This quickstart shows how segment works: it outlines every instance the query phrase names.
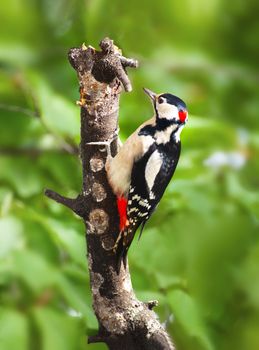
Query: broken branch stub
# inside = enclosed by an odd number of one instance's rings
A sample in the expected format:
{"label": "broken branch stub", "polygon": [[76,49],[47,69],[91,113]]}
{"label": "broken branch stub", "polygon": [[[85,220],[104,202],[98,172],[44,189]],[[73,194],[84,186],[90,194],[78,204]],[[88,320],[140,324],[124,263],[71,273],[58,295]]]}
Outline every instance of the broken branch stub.
{"label": "broken branch stub", "polygon": [[72,48],[69,52],[69,60],[72,66],[77,72],[79,76],[79,81],[82,75],[87,72],[91,72],[92,75],[97,81],[102,82],[109,84],[116,78],[121,82],[127,92],[132,90],[132,86],[126,73],[126,67],[131,67],[138,68],[138,62],[133,59],[128,59],[121,55],[121,51],[118,47],[114,45],[113,40],[108,38],[104,38],[100,43],[101,51],[96,51],[93,47],[89,46],[87,47],[83,44],[81,48]]}

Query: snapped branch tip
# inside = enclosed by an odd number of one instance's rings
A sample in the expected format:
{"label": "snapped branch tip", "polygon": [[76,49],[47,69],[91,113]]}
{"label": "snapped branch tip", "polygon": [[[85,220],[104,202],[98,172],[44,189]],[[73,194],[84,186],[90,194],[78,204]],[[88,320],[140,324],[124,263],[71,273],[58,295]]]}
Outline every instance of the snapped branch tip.
{"label": "snapped branch tip", "polygon": [[62,204],[67,207],[74,211],[75,211],[75,205],[76,199],[68,198],[63,196],[52,190],[48,189],[47,188],[44,192],[45,195],[49,198],[57,202],[58,203]]}
{"label": "snapped branch tip", "polygon": [[152,300],[147,302],[146,303],[146,304],[149,310],[151,310],[155,307],[157,307],[159,303],[158,300]]}

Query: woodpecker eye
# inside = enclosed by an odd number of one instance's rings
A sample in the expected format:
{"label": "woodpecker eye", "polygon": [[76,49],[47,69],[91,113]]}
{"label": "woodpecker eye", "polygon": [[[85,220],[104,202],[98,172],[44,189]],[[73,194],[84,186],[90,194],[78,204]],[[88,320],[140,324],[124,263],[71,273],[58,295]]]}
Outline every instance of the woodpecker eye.
{"label": "woodpecker eye", "polygon": [[164,102],[164,99],[161,97],[158,98],[158,103],[160,104]]}

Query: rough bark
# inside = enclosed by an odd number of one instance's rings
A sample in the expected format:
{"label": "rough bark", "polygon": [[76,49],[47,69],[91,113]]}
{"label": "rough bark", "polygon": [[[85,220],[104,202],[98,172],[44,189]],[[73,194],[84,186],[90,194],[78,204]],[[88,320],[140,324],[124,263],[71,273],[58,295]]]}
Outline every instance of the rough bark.
{"label": "rough bark", "polygon": [[80,86],[80,99],[77,103],[81,106],[81,135],[80,154],[82,163],[83,177],[82,192],[74,199],[66,198],[51,190],[46,190],[46,195],[71,209],[78,215],[83,218],[86,228],[87,253],[94,310],[99,323],[99,330],[97,335],[89,338],[89,343],[98,342],[104,342],[108,345],[109,349],[116,350],[174,349],[168,335],[152,309],[157,303],[153,301],[144,303],[136,299],[132,286],[129,269],[121,268],[120,273],[116,274],[116,257],[111,249],[119,232],[119,221],[116,204],[116,199],[107,181],[105,169],[105,163],[107,155],[107,145],[110,144],[112,155],[116,155],[117,149],[119,98],[123,86],[126,91],[131,91],[131,84],[125,70],[126,66],[137,67],[137,61],[123,57],[120,50],[114,45],[112,40],[105,38],[100,42],[101,52],[89,46],[71,49],[68,55],[69,61],[77,73]]}

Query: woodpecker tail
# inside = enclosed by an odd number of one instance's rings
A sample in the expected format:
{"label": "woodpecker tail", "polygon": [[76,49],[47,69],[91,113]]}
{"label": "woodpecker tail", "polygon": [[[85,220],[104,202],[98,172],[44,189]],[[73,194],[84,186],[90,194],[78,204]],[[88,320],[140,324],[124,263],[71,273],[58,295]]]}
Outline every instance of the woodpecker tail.
{"label": "woodpecker tail", "polygon": [[135,229],[134,231],[130,228],[129,227],[122,231],[121,231],[118,237],[114,247],[114,250],[116,253],[117,267],[116,265],[117,271],[118,275],[119,273],[121,268],[122,262],[126,270],[127,262],[127,254],[130,246],[133,240],[135,233]]}
{"label": "woodpecker tail", "polygon": [[126,268],[127,259],[126,261],[127,254],[127,250],[125,249],[124,242],[124,233],[122,230],[119,235],[115,245],[116,253],[116,266],[117,274],[121,273],[120,272],[121,267],[122,263],[123,263],[125,270]]}

